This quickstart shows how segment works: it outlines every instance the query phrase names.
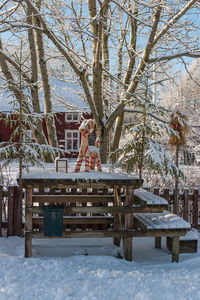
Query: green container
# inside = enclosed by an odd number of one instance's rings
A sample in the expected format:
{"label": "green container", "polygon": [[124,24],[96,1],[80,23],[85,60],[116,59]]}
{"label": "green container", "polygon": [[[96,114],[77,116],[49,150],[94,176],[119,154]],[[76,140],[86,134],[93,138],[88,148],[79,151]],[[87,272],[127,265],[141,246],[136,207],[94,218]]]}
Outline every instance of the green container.
{"label": "green container", "polygon": [[44,236],[62,236],[63,230],[63,210],[64,210],[63,206],[48,205],[43,207],[44,223]]}

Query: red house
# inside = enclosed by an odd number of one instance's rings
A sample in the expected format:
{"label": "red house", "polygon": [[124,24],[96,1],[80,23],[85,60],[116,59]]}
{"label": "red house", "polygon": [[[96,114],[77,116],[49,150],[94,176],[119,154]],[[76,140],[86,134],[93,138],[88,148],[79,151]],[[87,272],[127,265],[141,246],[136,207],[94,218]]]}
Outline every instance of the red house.
{"label": "red house", "polygon": [[[91,113],[86,112],[74,111],[68,111],[66,112],[56,112],[55,115],[55,124],[57,133],[57,137],[59,146],[71,153],[66,155],[68,157],[74,158],[78,157],[81,135],[80,137],[79,127],[83,119],[88,119],[92,118],[92,117]],[[14,127],[10,127],[10,125],[9,124],[5,125],[4,121],[0,119],[0,141],[8,142],[14,129]],[[46,136],[47,138],[47,133],[46,129],[45,122],[43,122],[43,129]],[[32,136],[32,131],[28,129],[26,129],[30,132],[30,136]]]}
{"label": "red house", "polygon": [[70,156],[69,154],[68,157],[76,158],[78,156],[80,145],[81,136],[79,131],[79,127],[83,119],[88,119],[92,118],[92,117],[91,113],[84,113],[76,111],[69,111],[67,112],[61,112],[56,114],[55,119],[55,123],[57,134],[57,135],[59,146],[62,146],[62,148],[70,152]]}

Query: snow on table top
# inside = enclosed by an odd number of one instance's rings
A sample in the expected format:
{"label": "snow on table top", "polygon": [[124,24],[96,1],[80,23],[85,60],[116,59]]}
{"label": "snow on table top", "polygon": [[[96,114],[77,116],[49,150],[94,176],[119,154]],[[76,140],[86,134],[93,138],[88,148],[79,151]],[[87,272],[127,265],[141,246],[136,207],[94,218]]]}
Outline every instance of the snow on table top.
{"label": "snow on table top", "polygon": [[139,189],[135,189],[134,191],[134,195],[140,199],[144,201],[146,201],[147,205],[168,205],[168,204],[167,200],[161,197],[147,191],[147,190],[141,188]]}
{"label": "snow on table top", "polygon": [[163,211],[162,213],[135,213],[134,216],[147,226],[147,229],[190,229],[191,227],[191,225],[183,219],[178,216],[167,211]]}
{"label": "snow on table top", "polygon": [[81,172],[77,173],[73,172],[68,173],[56,172],[56,170],[55,169],[45,170],[37,169],[39,170],[30,170],[29,173],[23,173],[23,179],[69,179],[73,181],[80,179],[87,181],[95,181],[108,179],[109,180],[138,180],[137,176],[120,173],[106,172],[90,171],[92,172]]}

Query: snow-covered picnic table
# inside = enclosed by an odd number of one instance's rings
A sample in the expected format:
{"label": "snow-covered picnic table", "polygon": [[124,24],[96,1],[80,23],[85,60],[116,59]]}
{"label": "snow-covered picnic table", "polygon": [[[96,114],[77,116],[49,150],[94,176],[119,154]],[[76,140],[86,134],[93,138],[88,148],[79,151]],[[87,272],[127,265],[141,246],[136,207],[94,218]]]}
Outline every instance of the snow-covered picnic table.
{"label": "snow-covered picnic table", "polygon": [[[142,236],[155,236],[155,246],[160,247],[161,243],[160,241],[162,236],[172,236],[172,261],[179,261],[179,237],[185,235],[191,226],[186,222],[184,227],[180,221],[175,227],[169,221],[171,225],[166,227],[166,223],[162,221],[163,212],[167,207],[167,202],[162,198],[154,195],[140,188],[142,182],[136,176],[107,172],[100,172],[60,173],[45,171],[36,171],[24,175],[22,180],[23,186],[26,190],[26,213],[25,236],[25,256],[28,257],[32,256],[32,238],[47,238],[52,237],[63,238],[114,237],[114,244],[119,245],[123,236],[124,257],[128,260],[132,260],[132,238]],[[57,234],[55,228],[55,219],[58,218],[56,209],[51,213],[55,216],[45,221],[45,208],[48,203],[55,208],[58,204],[63,207],[62,214],[61,233]],[[159,228],[154,227],[149,230],[147,224],[147,213],[154,213],[154,217],[160,216]],[[44,228],[48,222],[49,227],[54,226],[52,233],[47,229],[45,234]],[[143,217],[139,218],[140,213]]]}

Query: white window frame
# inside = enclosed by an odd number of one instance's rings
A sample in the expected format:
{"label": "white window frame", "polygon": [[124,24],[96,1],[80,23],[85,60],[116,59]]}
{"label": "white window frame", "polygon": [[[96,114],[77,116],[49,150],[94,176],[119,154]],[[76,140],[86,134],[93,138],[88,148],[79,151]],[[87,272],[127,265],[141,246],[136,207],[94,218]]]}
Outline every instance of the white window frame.
{"label": "white window frame", "polygon": [[[80,123],[80,113],[76,112],[68,112],[66,113],[65,114],[65,122],[68,123]],[[67,119],[67,116],[70,115],[72,116],[72,119],[70,120]],[[77,120],[74,120],[74,115],[77,115],[78,116]]]}
{"label": "white window frame", "polygon": [[[79,152],[80,144],[80,134],[79,130],[65,130],[65,150],[73,152]],[[78,149],[73,149],[73,133],[77,133],[77,134],[78,144],[77,142]],[[67,148],[67,140],[68,142],[67,135],[69,133],[71,133],[71,142],[72,140],[71,144],[72,148],[70,149]]]}

